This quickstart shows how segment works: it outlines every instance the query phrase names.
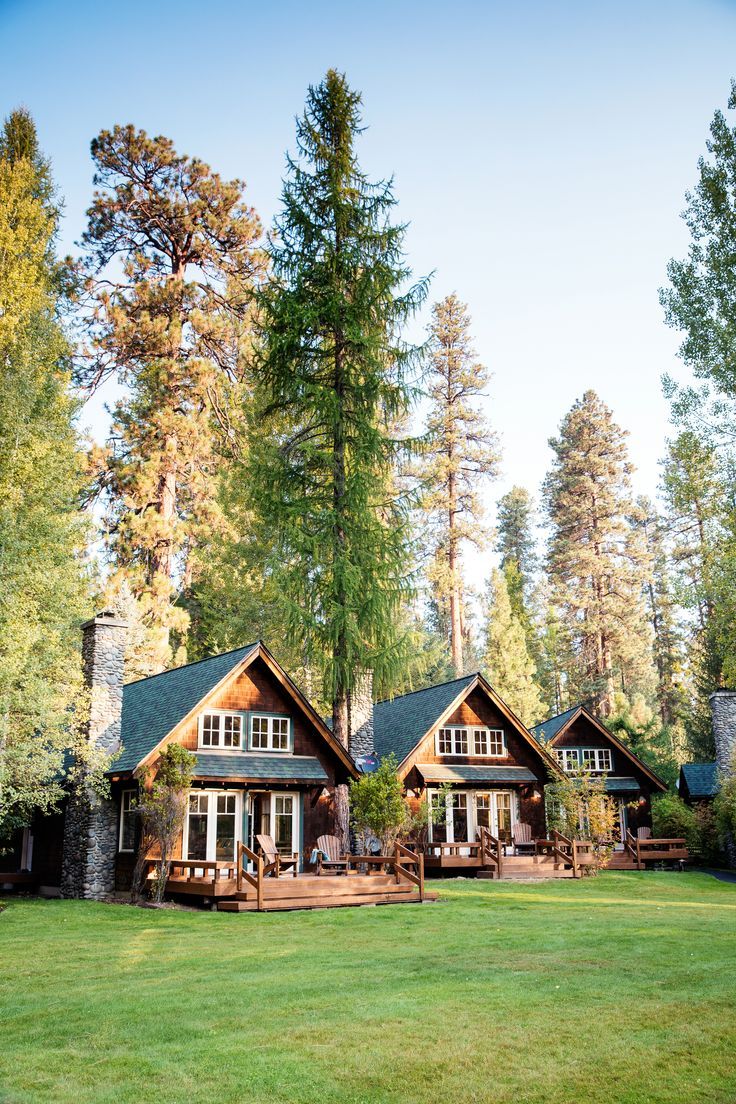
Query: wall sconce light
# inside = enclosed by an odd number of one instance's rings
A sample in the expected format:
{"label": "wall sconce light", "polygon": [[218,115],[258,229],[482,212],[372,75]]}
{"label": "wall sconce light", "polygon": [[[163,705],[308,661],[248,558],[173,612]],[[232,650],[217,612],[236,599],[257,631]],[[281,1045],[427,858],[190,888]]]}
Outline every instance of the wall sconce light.
{"label": "wall sconce light", "polygon": [[538,789],[534,789],[531,796],[533,801],[539,801],[541,798],[541,794],[539,790]]}
{"label": "wall sconce light", "polygon": [[411,788],[407,788],[406,791],[406,796],[408,799],[412,799],[416,796],[415,791]]}

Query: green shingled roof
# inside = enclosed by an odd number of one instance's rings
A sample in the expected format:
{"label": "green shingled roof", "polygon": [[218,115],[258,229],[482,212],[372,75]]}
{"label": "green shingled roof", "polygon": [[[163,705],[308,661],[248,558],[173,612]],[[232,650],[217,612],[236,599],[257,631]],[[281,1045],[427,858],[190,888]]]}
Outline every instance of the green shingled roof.
{"label": "green shingled roof", "polygon": [[632,777],[621,777],[607,776],[605,780],[605,789],[609,792],[615,792],[636,793],[640,792],[640,784]]}
{"label": "green shingled roof", "polygon": [[328,778],[319,760],[315,757],[280,754],[260,754],[241,752],[209,752],[196,754],[195,777],[208,778],[241,778],[248,781],[309,782],[317,784],[327,784]]}
{"label": "green shingled roof", "polygon": [[542,744],[548,743],[552,739],[564,728],[567,723],[579,709],[579,704],[570,709],[539,724],[530,728],[530,731],[537,741]]}
{"label": "green shingled roof", "polygon": [[505,783],[516,782],[536,782],[537,778],[532,771],[524,767],[510,767],[490,765],[470,765],[430,764],[417,763],[417,769],[426,782],[470,782],[480,784]]}
{"label": "green shingled roof", "polygon": [[694,798],[707,798],[714,797],[718,792],[718,778],[717,765],[714,761],[706,763],[691,763],[682,765],[681,772],[686,783],[689,794]]}
{"label": "green shingled roof", "polygon": [[374,708],[374,747],[379,758],[384,758],[393,752],[400,763],[403,760],[462,691],[477,677],[474,673],[455,680],[397,697],[391,700],[377,703]]}
{"label": "green shingled roof", "polygon": [[121,728],[122,752],[113,764],[112,772],[134,770],[145,756],[227,675],[250,653],[258,647],[257,643],[124,685]]}

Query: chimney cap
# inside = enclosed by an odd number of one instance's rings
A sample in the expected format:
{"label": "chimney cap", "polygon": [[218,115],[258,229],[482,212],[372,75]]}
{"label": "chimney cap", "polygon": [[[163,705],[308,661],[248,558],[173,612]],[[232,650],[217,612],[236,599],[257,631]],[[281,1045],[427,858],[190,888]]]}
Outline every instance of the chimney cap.
{"label": "chimney cap", "polygon": [[99,612],[92,618],[84,622],[81,627],[83,631],[96,626],[101,625],[117,628],[127,628],[129,624],[123,619],[119,618],[115,611],[111,609],[104,609]]}

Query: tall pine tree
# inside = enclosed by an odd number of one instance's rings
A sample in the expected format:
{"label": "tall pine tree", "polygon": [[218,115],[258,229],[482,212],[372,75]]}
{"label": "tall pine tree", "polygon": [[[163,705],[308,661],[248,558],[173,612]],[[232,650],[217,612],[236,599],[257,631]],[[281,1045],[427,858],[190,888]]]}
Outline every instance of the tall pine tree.
{"label": "tall pine tree", "polygon": [[488,382],[488,370],[477,361],[470,334],[470,320],[466,306],[453,294],[434,306],[431,330],[432,371],[429,384],[428,447],[420,467],[420,476],[424,490],[423,505],[433,545],[433,557],[429,572],[432,596],[440,611],[447,612],[452,662],[456,676],[463,673],[463,654],[466,635],[465,615],[466,599],[462,568],[462,549],[467,542],[477,544],[483,533],[481,525],[482,511],[478,493],[482,479],[496,474],[499,459],[497,441],[477,406],[477,399],[483,394]]}
{"label": "tall pine tree", "polygon": [[592,700],[604,717],[612,711],[615,691],[631,696],[635,692],[652,693],[654,680],[651,631],[647,623],[642,597],[648,570],[646,550],[640,534],[632,523],[633,506],[630,487],[630,466],[624,433],[614,422],[610,411],[593,391],[587,391],[563,419],[558,437],[549,441],[556,458],[543,486],[551,531],[548,547],[548,571],[552,580],[553,598],[572,646],[567,675],[572,693],[579,698]]}
{"label": "tall pine tree", "polygon": [[112,375],[127,388],[115,407],[109,449],[96,455],[98,486],[108,505],[107,529],[115,569],[130,585],[149,631],[148,653],[152,672],[171,664],[171,632],[184,644],[189,618],[182,601],[189,590],[199,545],[225,524],[216,494],[224,457],[236,452],[245,432],[236,422],[243,398],[244,370],[242,350],[262,260],[258,247],[261,227],[253,210],[244,203],[242,181],[224,181],[200,160],[178,154],[168,138],[147,136],[130,125],[103,132],[92,142],[96,188],[84,238],[91,302],[88,355],[79,373],[84,385],[93,388]]}
{"label": "tall pine tree", "polygon": [[85,532],[81,513],[82,465],[75,426],[76,406],[69,392],[71,352],[62,325],[66,275],[55,259],[54,247],[59,218],[48,164],[40,152],[33,120],[25,110],[13,111],[0,135],[0,838],[30,819],[35,809],[46,810],[59,798],[63,749],[69,740],[70,706],[78,701],[80,682],[78,623],[86,610],[87,592],[82,566]]}
{"label": "tall pine tree", "polygon": [[[289,636],[309,662],[320,667],[325,696],[331,701],[335,735],[344,745],[349,741],[349,695],[360,670],[373,669],[379,687],[389,685],[405,661],[399,623],[408,586],[408,514],[406,502],[394,494],[393,468],[400,445],[390,431],[407,411],[421,351],[403,341],[401,329],[425,298],[424,284],[405,289],[409,272],[403,254],[404,227],[390,222],[395,202],[390,182],[371,183],[357,161],[356,141],[361,129],[361,97],[332,69],[319,86],[310,87],[303,116],[297,122],[297,155],[289,158],[281,210],[269,248],[272,278],[262,297],[263,348],[259,367],[261,399],[253,442],[252,488],[254,510],[275,544],[270,567],[288,602]],[[339,793],[340,829],[347,834],[347,794]]]}
{"label": "tall pine tree", "polygon": [[535,679],[535,664],[528,650],[523,624],[513,612],[504,571],[495,568],[491,575],[486,631],[486,647],[484,657],[484,665],[490,682],[503,699],[528,727],[544,719],[545,711],[538,686]]}

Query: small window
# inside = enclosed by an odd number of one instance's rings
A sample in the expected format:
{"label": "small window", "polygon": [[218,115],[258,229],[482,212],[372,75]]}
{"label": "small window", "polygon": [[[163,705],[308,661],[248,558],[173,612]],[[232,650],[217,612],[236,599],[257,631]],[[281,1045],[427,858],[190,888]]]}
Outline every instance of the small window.
{"label": "small window", "polygon": [[252,750],[288,751],[290,747],[290,718],[281,716],[252,715],[251,719],[250,746]]}
{"label": "small window", "polygon": [[478,756],[489,756],[489,751],[488,730],[484,729],[476,729],[474,733],[474,754]]}
{"label": "small window", "polygon": [[492,757],[506,757],[505,739],[503,730],[495,730],[490,730],[489,737],[489,750],[488,754]]}
{"label": "small window", "polygon": [[135,850],[136,834],[136,803],[134,790],[124,790],[121,796],[120,830],[119,843],[119,851],[124,852],[131,852]]}
{"label": "small window", "polygon": [[438,736],[438,754],[452,754],[453,747],[452,730],[448,729],[440,729]]}
{"label": "small window", "polygon": [[592,773],[606,773],[611,771],[612,767],[612,762],[610,749],[602,748],[583,748],[582,755],[583,766]]}
{"label": "small window", "polygon": [[240,748],[242,740],[242,715],[235,713],[205,713],[202,718],[200,746],[208,748]]}
{"label": "small window", "polygon": [[579,762],[578,749],[572,748],[559,748],[555,750],[557,758],[563,770],[567,773],[573,773],[579,769]]}

